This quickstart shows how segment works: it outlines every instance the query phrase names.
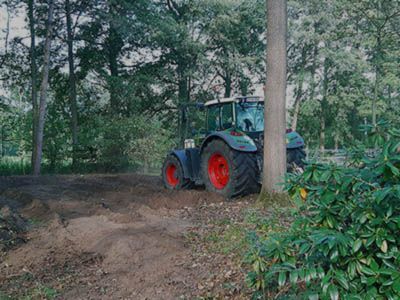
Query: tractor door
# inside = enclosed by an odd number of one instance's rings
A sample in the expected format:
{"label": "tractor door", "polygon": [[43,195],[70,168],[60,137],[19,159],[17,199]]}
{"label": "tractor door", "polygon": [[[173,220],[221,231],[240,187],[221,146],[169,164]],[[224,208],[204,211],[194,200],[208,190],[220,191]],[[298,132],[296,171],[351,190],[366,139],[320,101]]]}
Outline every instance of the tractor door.
{"label": "tractor door", "polygon": [[233,127],[234,120],[233,119],[234,114],[233,111],[233,103],[227,103],[223,104],[216,104],[208,107],[207,112],[207,132],[210,133],[216,131],[225,130]]}
{"label": "tractor door", "polygon": [[216,104],[216,105],[209,106],[207,109],[207,119],[206,117],[207,123],[206,125],[207,133],[209,133],[220,130],[221,125],[220,124],[220,104]]}

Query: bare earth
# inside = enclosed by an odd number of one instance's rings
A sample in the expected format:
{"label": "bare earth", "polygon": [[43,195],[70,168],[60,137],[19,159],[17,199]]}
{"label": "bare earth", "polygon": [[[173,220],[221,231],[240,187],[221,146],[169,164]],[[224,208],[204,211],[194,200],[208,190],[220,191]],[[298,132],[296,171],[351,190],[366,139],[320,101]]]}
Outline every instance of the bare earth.
{"label": "bare earth", "polygon": [[173,192],[164,189],[158,177],[125,174],[121,175],[106,175],[23,177],[0,177],[0,206],[9,206],[31,222],[30,230],[22,236],[25,242],[0,255],[0,292],[13,298],[24,296],[41,287],[48,287],[56,291],[58,299],[192,299],[209,295],[221,299],[241,299],[246,297],[243,293],[244,272],[231,256],[204,251],[201,235],[217,219],[236,218],[252,199],[228,202],[217,196],[200,190]]}

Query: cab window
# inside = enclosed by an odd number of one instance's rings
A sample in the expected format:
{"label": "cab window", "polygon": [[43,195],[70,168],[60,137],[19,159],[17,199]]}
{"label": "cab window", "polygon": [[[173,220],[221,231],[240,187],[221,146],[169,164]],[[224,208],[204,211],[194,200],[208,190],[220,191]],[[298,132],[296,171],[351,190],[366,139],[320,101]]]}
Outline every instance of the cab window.
{"label": "cab window", "polygon": [[207,132],[219,130],[220,128],[220,106],[218,105],[212,105],[214,106],[210,106],[207,111]]}
{"label": "cab window", "polygon": [[225,130],[233,127],[233,104],[231,103],[227,103],[229,104],[224,104],[221,108],[221,117],[222,123],[221,121],[222,129]]}

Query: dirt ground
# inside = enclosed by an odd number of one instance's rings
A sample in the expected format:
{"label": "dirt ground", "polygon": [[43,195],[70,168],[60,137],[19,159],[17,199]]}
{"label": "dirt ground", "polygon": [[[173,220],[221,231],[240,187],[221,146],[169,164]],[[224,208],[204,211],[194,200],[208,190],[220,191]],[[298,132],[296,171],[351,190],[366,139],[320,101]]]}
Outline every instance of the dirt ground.
{"label": "dirt ground", "polygon": [[206,231],[217,224],[229,224],[240,222],[242,212],[253,199],[249,198],[228,202],[216,195],[208,193],[201,189],[177,192],[168,191],[163,188],[160,178],[130,174],[118,175],[48,176],[36,178],[32,177],[0,177],[0,208],[7,206],[22,216],[29,224],[29,229],[18,237],[22,242],[5,251],[0,252],[0,299],[12,299],[21,297],[71,299],[206,299],[242,299],[248,297],[244,284],[245,271],[229,248],[221,252],[208,247],[207,241],[213,240]]}

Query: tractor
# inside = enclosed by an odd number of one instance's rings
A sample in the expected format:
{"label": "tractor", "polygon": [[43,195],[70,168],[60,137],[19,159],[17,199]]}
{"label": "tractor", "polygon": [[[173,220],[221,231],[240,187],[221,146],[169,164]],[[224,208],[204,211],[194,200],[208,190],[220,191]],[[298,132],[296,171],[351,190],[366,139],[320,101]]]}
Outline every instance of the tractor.
{"label": "tractor", "polygon": [[[162,177],[164,185],[167,189],[175,190],[188,189],[196,185],[205,185],[207,190],[218,193],[228,198],[232,198],[258,192],[260,188],[262,178],[263,160],[264,101],[262,97],[252,96],[247,96],[212,100],[198,106],[205,111],[205,130],[200,131],[196,138],[185,139],[183,149],[175,149],[167,155],[162,168]],[[306,155],[304,149],[304,140],[299,134],[291,130],[286,130],[287,166],[289,172],[301,169]]]}

